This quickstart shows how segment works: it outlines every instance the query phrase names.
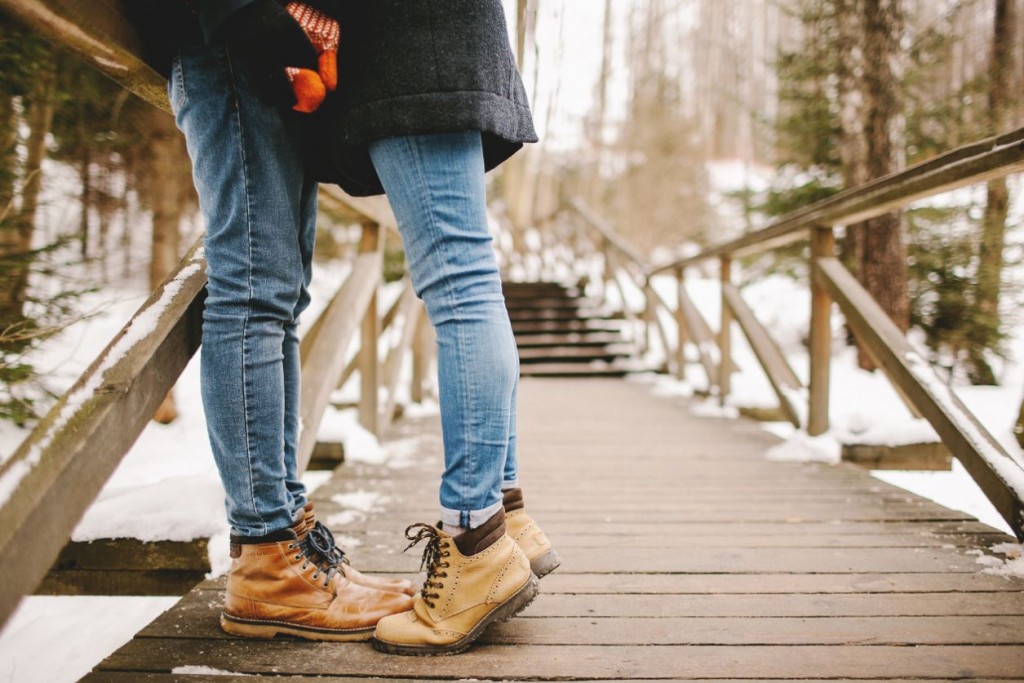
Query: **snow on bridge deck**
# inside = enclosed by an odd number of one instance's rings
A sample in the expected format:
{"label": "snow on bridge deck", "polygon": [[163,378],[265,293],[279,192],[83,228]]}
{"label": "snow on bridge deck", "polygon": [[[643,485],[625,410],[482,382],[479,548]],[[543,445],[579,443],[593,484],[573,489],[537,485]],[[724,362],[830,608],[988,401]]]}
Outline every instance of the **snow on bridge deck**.
{"label": "snow on bridge deck", "polygon": [[[213,681],[230,682],[233,674],[293,675],[289,680],[373,678],[434,679],[1024,679],[1024,580],[980,573],[977,552],[1010,538],[961,514],[876,480],[857,466],[770,462],[763,453],[778,440],[749,422],[695,416],[679,400],[653,396],[646,385],[613,379],[561,380],[526,378],[520,391],[519,448],[527,507],[548,533],[564,560],[561,569],[542,580],[542,595],[521,617],[494,627],[466,654],[443,658],[407,658],[379,654],[367,644],[314,643],[296,640],[253,641],[230,638],[217,627],[223,581],[202,583],[83,680],[139,683],[200,680],[205,666],[219,671]],[[345,464],[317,493],[318,506],[362,570],[410,575],[418,569],[419,553],[401,554],[403,528],[413,521],[433,521],[442,455],[437,417],[402,421],[391,438],[396,461],[385,465]],[[356,499],[371,503],[368,516],[342,508]]]}

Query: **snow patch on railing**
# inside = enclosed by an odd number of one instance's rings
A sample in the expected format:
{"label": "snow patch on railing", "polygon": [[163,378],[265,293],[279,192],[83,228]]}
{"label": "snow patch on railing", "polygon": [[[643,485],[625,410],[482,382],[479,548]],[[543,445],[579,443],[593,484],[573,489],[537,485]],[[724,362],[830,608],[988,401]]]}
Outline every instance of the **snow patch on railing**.
{"label": "snow patch on railing", "polygon": [[167,309],[180,293],[186,282],[202,270],[203,248],[196,251],[190,264],[181,269],[171,281],[167,282],[159,298],[135,315],[120,336],[110,348],[100,365],[83,384],[71,390],[66,396],[56,417],[40,438],[31,445],[27,455],[11,465],[0,478],[0,506],[5,505],[23,480],[41,460],[43,454],[60,432],[64,429],[83,406],[94,398],[97,391],[104,385],[107,372],[117,366],[134,347],[154,332]]}

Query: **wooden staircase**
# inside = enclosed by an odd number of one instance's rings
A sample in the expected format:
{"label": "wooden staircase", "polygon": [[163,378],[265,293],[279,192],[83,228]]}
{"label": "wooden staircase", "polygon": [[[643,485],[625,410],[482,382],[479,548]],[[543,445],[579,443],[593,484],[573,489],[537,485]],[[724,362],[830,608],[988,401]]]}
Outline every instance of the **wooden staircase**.
{"label": "wooden staircase", "polygon": [[578,289],[552,282],[504,282],[503,289],[519,352],[521,376],[564,377],[622,377],[633,369],[628,360],[634,350],[623,336],[622,321],[598,310],[594,302],[585,298]]}

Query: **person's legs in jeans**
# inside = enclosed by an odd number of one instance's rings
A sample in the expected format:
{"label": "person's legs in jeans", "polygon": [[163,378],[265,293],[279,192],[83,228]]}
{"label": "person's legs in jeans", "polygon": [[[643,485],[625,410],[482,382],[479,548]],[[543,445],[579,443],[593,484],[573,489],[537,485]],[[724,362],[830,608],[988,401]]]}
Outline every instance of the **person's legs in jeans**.
{"label": "person's legs in jeans", "polygon": [[467,648],[491,623],[514,616],[531,602],[539,590],[527,555],[507,532],[502,489],[514,415],[513,403],[519,370],[518,357],[486,221],[482,143],[480,132],[394,137],[370,144],[371,157],[389,197],[401,232],[414,288],[423,301],[437,333],[439,386],[445,463],[440,492],[441,528],[426,524],[412,525],[406,533],[414,542],[428,541],[423,555],[428,577],[411,613],[382,618],[374,634],[376,648],[394,654],[454,654]]}
{"label": "person's legs in jeans", "polygon": [[371,157],[393,207],[402,236],[414,288],[424,302],[431,321],[437,331],[439,388],[446,463],[440,490],[441,516],[445,528],[476,528],[502,508],[502,479],[510,475],[506,470],[514,412],[513,400],[519,371],[518,356],[502,292],[501,283],[487,225],[481,133],[477,132],[389,138],[371,143]]}
{"label": "person's legs in jeans", "polygon": [[292,526],[296,514],[306,502],[305,489],[297,477],[296,452],[298,433],[299,367],[296,321],[309,300],[307,293],[316,220],[316,184],[306,177],[297,145],[279,109],[261,102],[232,64],[228,52],[221,47],[184,48],[174,66],[169,92],[179,128],[184,132],[193,165],[193,173],[208,231],[205,242],[208,284],[204,316],[201,367],[202,395],[212,449],[226,490],[228,518],[234,535],[261,536]]}

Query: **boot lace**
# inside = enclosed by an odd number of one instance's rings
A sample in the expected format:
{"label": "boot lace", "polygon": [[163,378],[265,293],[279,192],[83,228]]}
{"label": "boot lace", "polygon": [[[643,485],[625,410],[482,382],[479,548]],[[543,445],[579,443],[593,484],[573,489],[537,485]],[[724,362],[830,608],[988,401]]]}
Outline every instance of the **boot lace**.
{"label": "boot lace", "polygon": [[317,520],[314,527],[307,532],[307,536],[315,536],[316,547],[322,550],[325,562],[338,566],[340,571],[344,574],[344,570],[340,565],[346,565],[350,563],[345,553],[341,548],[337,546],[334,536],[327,526]]}
{"label": "boot lace", "polygon": [[329,546],[321,535],[309,533],[302,541],[288,544],[288,549],[298,551],[294,558],[296,561],[303,560],[301,570],[305,571],[311,563],[315,568],[312,576],[312,580],[317,580],[323,574],[323,587],[327,589],[331,580],[340,570],[336,556],[332,550],[333,544],[333,537]]}
{"label": "boot lace", "polygon": [[436,527],[423,523],[411,525],[405,529],[405,536],[412,542],[405,548],[406,552],[423,540],[427,540],[419,570],[427,570],[427,577],[421,592],[421,596],[426,604],[431,608],[435,607],[434,599],[440,599],[440,594],[431,589],[443,589],[445,583],[437,579],[443,579],[448,577],[447,571],[442,571],[451,565],[444,558],[450,557],[450,552]]}

